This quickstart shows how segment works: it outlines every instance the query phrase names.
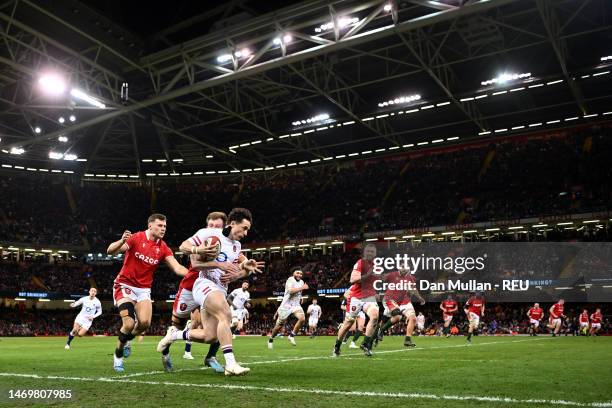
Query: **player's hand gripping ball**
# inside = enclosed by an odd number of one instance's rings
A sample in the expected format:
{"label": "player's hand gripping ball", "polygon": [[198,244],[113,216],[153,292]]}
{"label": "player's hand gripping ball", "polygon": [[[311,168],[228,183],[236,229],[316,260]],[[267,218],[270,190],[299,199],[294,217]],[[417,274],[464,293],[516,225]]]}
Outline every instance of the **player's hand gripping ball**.
{"label": "player's hand gripping ball", "polygon": [[204,262],[209,261],[215,260],[219,254],[221,250],[221,244],[218,238],[213,236],[208,238],[198,247],[199,259]]}

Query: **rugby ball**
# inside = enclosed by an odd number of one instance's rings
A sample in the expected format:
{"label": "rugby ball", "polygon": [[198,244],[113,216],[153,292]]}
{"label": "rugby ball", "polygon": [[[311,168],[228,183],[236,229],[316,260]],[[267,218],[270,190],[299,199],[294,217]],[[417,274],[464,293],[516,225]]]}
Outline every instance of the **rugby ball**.
{"label": "rugby ball", "polygon": [[201,247],[208,247],[213,246],[215,247],[215,251],[214,256],[212,256],[204,257],[203,255],[200,257],[206,260],[212,260],[216,259],[219,254],[221,250],[221,243],[218,237],[213,236],[208,238],[202,243]]}

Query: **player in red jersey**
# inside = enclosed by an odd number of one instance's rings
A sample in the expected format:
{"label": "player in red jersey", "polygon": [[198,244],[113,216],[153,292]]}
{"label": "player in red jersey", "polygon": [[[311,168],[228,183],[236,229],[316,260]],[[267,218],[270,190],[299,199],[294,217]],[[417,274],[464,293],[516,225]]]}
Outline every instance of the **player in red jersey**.
{"label": "player in red jersey", "polygon": [[345,320],[339,330],[332,357],[336,357],[340,355],[340,348],[345,335],[352,325],[359,312],[363,310],[370,319],[366,327],[366,335],[360,347],[366,356],[372,356],[371,348],[374,337],[374,332],[377,325],[379,313],[378,305],[376,301],[376,290],[373,283],[380,277],[374,273],[373,262],[377,252],[375,245],[369,244],[364,247],[362,258],[357,261],[353,268],[350,278],[351,287],[349,295],[347,299],[347,307]]}
{"label": "player in red jersey", "polygon": [[403,319],[407,320],[406,335],[404,342],[404,346],[409,347],[414,347],[417,345],[412,342],[411,337],[413,334],[416,321],[416,316],[414,307],[411,301],[412,294],[418,299],[421,305],[425,305],[425,301],[416,287],[416,278],[406,269],[399,269],[399,271],[392,272],[386,275],[383,280],[386,288],[383,300],[384,308],[384,315],[390,318],[378,331],[377,336],[379,342],[386,330],[398,323]]}
{"label": "player in red jersey", "polygon": [[458,310],[458,303],[454,300],[452,295],[449,294],[446,300],[442,301],[439,307],[442,311],[442,315],[444,323],[443,329],[443,333],[445,334],[447,338],[451,336],[450,330],[450,326],[454,315]]}
{"label": "player in red jersey", "polygon": [[479,327],[480,318],[484,316],[485,306],[485,302],[484,298],[481,293],[476,293],[475,295],[469,298],[464,308],[464,310],[468,318],[469,324],[467,341],[470,342],[474,331]]}
{"label": "player in red jersey", "polygon": [[601,309],[597,308],[595,312],[590,316],[591,324],[591,328],[589,334],[592,335],[596,335],[601,329],[602,318]]}
{"label": "player in red jersey", "polygon": [[543,309],[540,308],[539,303],[536,303],[528,310],[527,315],[530,320],[529,332],[530,336],[537,336],[539,329],[540,322],[543,316]]}
{"label": "player in red jersey", "polygon": [[[173,304],[172,315],[172,325],[179,330],[185,329],[187,321],[190,317],[191,322],[188,326],[189,329],[195,329],[202,328],[201,318],[199,306],[194,299],[193,294],[193,286],[196,280],[199,276],[199,271],[190,266],[188,274],[181,281]],[[211,367],[216,373],[224,373],[224,368],[218,362],[215,356],[219,348],[219,341],[210,345],[208,353],[204,360],[205,366]],[[223,228],[227,220],[226,214],[222,212],[212,212],[207,217],[207,228]],[[169,354],[171,344],[162,351],[162,362],[163,366],[166,371],[172,371],[173,366]],[[218,263],[223,268],[235,270],[239,269],[234,264],[224,265],[215,261],[203,262],[203,265],[210,266],[217,266]],[[191,355],[191,341],[187,341],[185,347],[185,353],[183,358],[190,359],[194,359]],[[212,247],[208,250],[215,251]]]}
{"label": "player in red jersey", "polygon": [[559,301],[552,306],[549,310],[549,324],[546,326],[553,331],[552,337],[555,337],[559,332],[561,327],[562,321],[561,319],[566,319],[566,316],[562,313],[564,313],[564,299],[559,299]]}
{"label": "player in red jersey", "polygon": [[589,325],[590,321],[589,316],[587,309],[583,309],[583,312],[580,314],[579,319],[580,330],[581,334],[586,336],[588,334],[589,330]]}
{"label": "player in red jersey", "polygon": [[121,270],[115,280],[113,290],[114,303],[117,307],[122,320],[122,326],[119,333],[117,347],[114,354],[114,369],[118,372],[124,372],[123,358],[130,356],[130,347],[128,342],[136,336],[145,332],[150,326],[152,313],[152,305],[150,295],[154,272],[162,261],[166,263],[173,272],[180,276],[185,276],[188,270],[177,262],[171,250],[162,239],[166,231],[166,217],[161,214],[153,214],[148,219],[148,229],[134,234],[126,230],[122,235],[121,239],[110,244],[106,254],[113,255],[120,253],[125,253],[124,262]]}

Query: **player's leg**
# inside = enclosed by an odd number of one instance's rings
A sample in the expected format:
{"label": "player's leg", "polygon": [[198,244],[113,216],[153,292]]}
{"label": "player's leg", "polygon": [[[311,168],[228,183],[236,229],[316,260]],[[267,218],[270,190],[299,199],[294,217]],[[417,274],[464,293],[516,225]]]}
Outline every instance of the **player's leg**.
{"label": "player's leg", "polygon": [[118,312],[122,320],[122,325],[119,331],[117,345],[114,354],[114,370],[120,372],[124,371],[123,365],[124,349],[126,344],[135,337],[132,332],[135,326],[135,321],[136,317],[135,310],[135,301],[129,298],[125,297],[117,301]]}
{"label": "player's leg", "polygon": [[400,321],[402,316],[401,317],[401,312],[398,308],[394,308],[386,313],[386,321],[383,325],[379,327],[378,335],[381,340],[385,333],[385,332]]}
{"label": "player's leg", "polygon": [[[175,330],[182,330],[186,327],[187,318],[179,316],[173,312],[171,320],[172,324],[168,331]],[[172,363],[169,353],[171,344],[170,342],[162,351],[162,355],[161,357],[163,366],[165,371],[170,372],[174,369]]]}
{"label": "player's leg", "polygon": [[333,352],[332,357],[336,357],[340,355],[340,351],[341,345],[346,337],[348,333],[350,328],[355,324],[355,318],[351,314],[347,313],[344,321],[340,327],[338,331],[338,335],[336,341]]}
{"label": "player's leg", "polygon": [[411,338],[414,332],[416,322],[416,318],[414,309],[412,305],[413,304],[409,304],[403,312],[403,316],[405,317],[407,321],[406,332],[406,336],[404,342],[404,346],[409,347],[415,347],[416,345],[412,342]]}
{"label": "player's leg", "polygon": [[349,348],[357,348],[359,347],[355,344],[358,340],[363,334],[365,327],[365,313],[362,312],[358,313],[356,318],[355,327]]}
{"label": "player's leg", "polygon": [[470,312],[468,315],[469,323],[468,334],[467,341],[470,342],[472,338],[474,330],[478,329],[479,321],[479,316],[475,314]]}
{"label": "player's leg", "polygon": [[225,368],[220,364],[216,358],[216,355],[220,348],[220,343],[217,339],[216,329],[218,322],[216,318],[205,311],[207,310],[203,310],[199,313],[200,319],[200,324],[199,328],[208,330],[205,334],[205,339],[211,339],[208,352],[204,358],[204,365],[213,369],[217,373],[221,374],[225,372]]}
{"label": "player's leg", "polygon": [[70,346],[72,341],[79,331],[80,325],[75,321],[71,330],[68,335],[67,341],[65,347],[66,350],[70,349]]}
{"label": "player's leg", "polygon": [[289,316],[289,311],[283,308],[279,307],[276,312],[277,316],[278,316],[270,336],[268,340],[268,348],[273,350],[273,342],[276,336],[284,325],[286,321]]}
{"label": "player's leg", "polygon": [[232,337],[232,333],[230,328],[231,312],[226,300],[225,292],[219,291],[212,291],[207,297],[205,303],[205,307],[208,314],[217,319],[217,338],[220,342],[226,364],[225,371],[225,375],[242,375],[248,373],[251,369],[242,367],[237,363],[233,352]]}
{"label": "player's leg", "polygon": [[198,310],[197,313],[193,313],[190,317],[195,318],[192,322],[191,329],[182,331],[181,333],[177,333],[177,338],[188,337],[184,340],[191,342],[192,341],[210,344],[207,354],[204,358],[204,365],[211,368],[218,373],[225,373],[225,368],[216,360],[216,355],[220,347],[220,344],[217,338],[217,332],[218,320],[212,315],[205,310]]}
{"label": "player's leg", "polygon": [[135,336],[139,335],[143,333],[149,328],[151,324],[152,312],[152,303],[150,299],[145,299],[137,302],[135,306],[135,310],[137,323],[131,333]]}
{"label": "player's leg", "polygon": [[452,316],[448,316],[444,315],[443,318],[444,318],[443,333],[447,338],[450,337],[450,328],[452,320]]}
{"label": "player's leg", "polygon": [[[346,344],[347,343],[349,338],[353,336],[356,330],[357,326],[357,320],[353,321],[351,325],[345,332],[342,342]],[[343,322],[341,325],[345,322],[343,320]]]}
{"label": "player's leg", "polygon": [[[202,328],[202,322],[201,318],[200,309],[196,308],[190,312],[190,329],[195,329]],[[191,352],[192,343],[189,339],[185,344],[184,353],[183,358],[188,359],[193,359]]]}
{"label": "player's leg", "polygon": [[82,337],[86,335],[88,331],[88,328],[84,327],[80,327],[77,333],[78,337]]}
{"label": "player's leg", "polygon": [[365,329],[365,333],[364,340],[360,347],[364,352],[366,356],[371,356],[372,354],[371,350],[375,332],[378,323],[379,311],[378,306],[376,302],[369,302],[364,305],[364,311],[369,318],[369,320]]}
{"label": "player's leg", "polygon": [[288,334],[288,339],[292,345],[296,346],[295,337],[299,332],[305,321],[305,316],[304,312],[301,307],[298,308],[295,309],[297,310],[292,311],[292,315],[296,317],[297,320],[292,331]]}

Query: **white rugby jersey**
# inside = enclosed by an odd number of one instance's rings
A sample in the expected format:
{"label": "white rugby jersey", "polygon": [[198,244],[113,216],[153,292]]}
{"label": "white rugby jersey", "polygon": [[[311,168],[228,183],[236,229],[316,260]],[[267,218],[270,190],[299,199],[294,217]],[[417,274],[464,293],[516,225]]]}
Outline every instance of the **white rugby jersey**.
{"label": "white rugby jersey", "polygon": [[95,318],[102,314],[102,310],[101,303],[97,297],[95,297],[92,299],[88,296],[84,296],[74,303],[73,307],[82,306],[81,310],[78,316],[85,317],[91,317]]}
{"label": "white rugby jersey", "polygon": [[244,309],[245,307],[245,303],[249,301],[250,299],[250,293],[247,291],[243,291],[243,289],[241,288],[237,288],[231,292],[230,296],[233,296],[232,305],[236,310]]}
{"label": "white rugby jersey", "polygon": [[[239,241],[233,240],[223,235],[221,228],[204,228],[197,231],[189,240],[193,245],[200,246],[208,238],[213,236],[218,238],[221,244],[221,249],[219,254],[215,260],[218,262],[226,262],[237,263],[241,250],[241,244]],[[227,288],[227,284],[222,284],[220,278],[224,273],[220,268],[201,269],[198,277],[208,279],[220,286]]]}
{"label": "white rugby jersey", "polygon": [[301,298],[301,290],[293,294],[289,293],[289,289],[294,289],[298,288],[302,286],[304,282],[302,280],[298,281],[292,276],[287,279],[285,286],[285,291],[283,299],[280,307],[289,309],[295,307],[300,306]]}
{"label": "white rugby jersey", "polygon": [[321,308],[318,304],[316,305],[312,304],[310,305],[309,306],[307,312],[310,316],[310,318],[315,319],[319,319],[321,315]]}

